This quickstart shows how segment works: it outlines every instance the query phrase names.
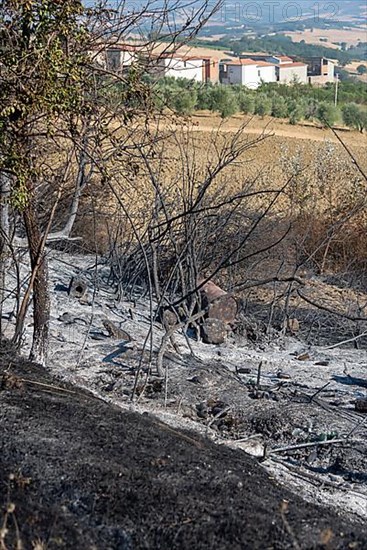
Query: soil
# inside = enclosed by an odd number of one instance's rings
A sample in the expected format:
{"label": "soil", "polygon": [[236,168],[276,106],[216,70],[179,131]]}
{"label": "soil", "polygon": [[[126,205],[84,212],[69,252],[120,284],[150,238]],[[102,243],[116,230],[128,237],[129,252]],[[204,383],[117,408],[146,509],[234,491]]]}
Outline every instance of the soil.
{"label": "soil", "polygon": [[280,485],[252,458],[240,451],[217,445],[197,434],[172,428],[151,415],[125,412],[76,387],[56,380],[42,368],[31,363],[3,356],[1,363],[2,388],[0,393],[1,411],[0,497],[3,517],[1,548],[21,548],[74,549],[160,549],[321,548],[365,548],[367,533],[365,526],[342,519],[335,512],[306,502]]}
{"label": "soil", "polygon": [[[328,129],[322,127],[318,124],[308,121],[301,122],[296,125],[290,125],[288,119],[279,119],[268,116],[262,117],[255,115],[236,114],[224,121],[219,116],[207,111],[198,111],[191,118],[193,124],[192,131],[207,133],[214,132],[219,129],[221,133],[235,133],[246,122],[245,134],[259,134],[264,133],[273,137],[259,146],[267,149],[267,156],[263,155],[260,148],[260,160],[269,159],[276,162],[279,158],[275,153],[279,146],[287,144],[292,152],[298,145],[315,151],[315,142],[323,142],[338,143],[337,137]],[[357,131],[351,130],[345,127],[341,127],[337,131],[345,144],[358,154],[360,150],[362,163],[366,146],[366,136]],[[202,139],[208,139],[203,134]],[[273,150],[273,155],[269,154]]]}

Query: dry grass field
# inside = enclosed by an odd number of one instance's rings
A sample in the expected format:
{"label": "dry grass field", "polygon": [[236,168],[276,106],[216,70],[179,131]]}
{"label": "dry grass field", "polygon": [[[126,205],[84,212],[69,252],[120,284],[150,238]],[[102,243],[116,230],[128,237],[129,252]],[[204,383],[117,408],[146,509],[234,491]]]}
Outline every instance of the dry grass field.
{"label": "dry grass field", "polygon": [[[156,135],[155,153],[148,165],[141,159],[127,165],[117,163],[111,170],[112,182],[129,216],[129,223],[114,196],[107,202],[105,188],[93,187],[93,200],[97,200],[100,216],[98,227],[98,241],[107,244],[106,239],[121,224],[120,232],[125,241],[135,242],[136,235],[131,228],[131,222],[135,223],[135,230],[142,236],[155,215],[154,210],[157,198],[165,204],[166,213],[159,216],[174,216],[185,210],[190,195],[195,200],[208,177],[215,172],[210,189],[205,198],[206,207],[225,203],[229,198],[242,193],[248,194],[241,204],[246,221],[243,226],[268,208],[277,191],[286,186],[269,210],[267,236],[276,236],[284,225],[291,223],[296,233],[292,237],[308,254],[330,235],[330,227],[338,223],[338,229],[331,232],[339,260],[348,262],[350,257],[367,257],[364,235],[367,228],[367,210],[360,207],[365,198],[365,182],[350,156],[331,131],[313,126],[294,126],[269,118],[237,116],[225,121],[207,112],[202,112],[188,119],[167,117],[152,125],[149,131]],[[367,137],[355,131],[339,131],[339,135],[362,169],[367,173]],[[93,209],[89,209],[79,220],[77,232],[87,239],[87,233],[93,225]],[[218,163],[238,146],[244,151],[219,173],[215,173]],[[215,209],[215,217],[220,220],[227,208]],[[240,226],[224,230],[237,234],[242,231],[240,222]],[[348,218],[346,226],[343,221],[350,210],[354,216]],[[319,253],[321,263],[325,248],[323,244]],[[257,244],[264,238],[259,231]],[[223,246],[227,237],[222,234]]]}
{"label": "dry grass field", "polygon": [[[314,28],[312,32],[310,29],[302,31],[290,32],[286,32],[287,36],[290,36],[294,42],[299,42],[302,40],[309,44],[323,45],[331,48],[338,49],[339,46],[332,43],[344,42],[349,46],[356,45],[360,42],[367,42],[367,26],[361,26],[357,28],[343,29],[322,29]],[[320,41],[320,38],[327,38],[327,42]]]}
{"label": "dry grass field", "polygon": [[[310,170],[316,170],[318,161],[323,150],[331,147],[335,156],[343,160],[346,168],[351,162],[343,148],[330,130],[310,125],[302,125],[290,126],[286,120],[282,121],[269,117],[260,118],[255,116],[251,118],[244,115],[237,115],[223,121],[219,117],[207,112],[201,112],[191,118],[187,125],[183,125],[178,121],[175,131],[175,138],[170,140],[166,147],[167,156],[165,170],[169,172],[177,173],[176,162],[180,162],[180,155],[178,149],[178,143],[180,139],[188,142],[192,152],[192,161],[205,169],[206,165],[213,160],[219,148],[227,146],[235,134],[246,124],[243,130],[243,139],[251,141],[260,136],[265,136],[264,140],[253,148],[243,154],[235,164],[227,169],[232,183],[236,181],[241,181],[243,177],[253,177],[270,169],[273,181],[275,174],[280,183],[285,175],[285,165],[294,157],[300,157],[305,166]],[[367,146],[367,136],[358,132],[341,130],[339,134],[343,141],[350,149],[361,164],[367,171],[367,159],[365,154]],[[338,177],[343,178],[343,174],[339,173]]]}
{"label": "dry grass field", "polygon": [[347,70],[351,75],[356,77],[360,80],[364,82],[367,82],[367,73],[362,75],[360,75],[357,71],[357,67],[362,64],[366,66],[367,68],[367,62],[355,61],[345,66],[345,70]]}

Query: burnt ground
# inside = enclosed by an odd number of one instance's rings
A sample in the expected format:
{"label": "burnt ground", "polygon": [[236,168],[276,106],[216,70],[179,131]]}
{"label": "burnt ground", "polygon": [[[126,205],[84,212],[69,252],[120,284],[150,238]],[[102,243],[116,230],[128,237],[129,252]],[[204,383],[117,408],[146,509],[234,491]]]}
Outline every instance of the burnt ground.
{"label": "burnt ground", "polygon": [[18,547],[15,540],[21,540],[25,549],[166,549],[191,548],[197,549],[290,548],[365,548],[367,528],[340,517],[329,510],[306,502],[277,484],[256,460],[240,451],[217,445],[195,433],[179,431],[166,425],[152,416],[123,411],[75,387],[55,380],[44,370],[28,362],[2,360],[1,373],[0,411],[1,437],[0,470],[1,529],[0,548],[9,550]]}

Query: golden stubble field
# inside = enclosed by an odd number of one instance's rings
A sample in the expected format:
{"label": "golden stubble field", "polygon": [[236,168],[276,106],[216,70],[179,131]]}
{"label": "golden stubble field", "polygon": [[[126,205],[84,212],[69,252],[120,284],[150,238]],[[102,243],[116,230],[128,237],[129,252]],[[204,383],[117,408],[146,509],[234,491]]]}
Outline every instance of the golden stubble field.
{"label": "golden stubble field", "polygon": [[[336,49],[340,47],[336,43],[340,43],[345,42],[349,46],[354,46],[361,42],[367,42],[367,25],[362,25],[356,28],[336,29],[320,29],[316,28],[312,29],[307,29],[303,31],[290,32],[286,32],[287,36],[290,36],[294,42],[299,42],[302,40],[309,44],[323,45],[327,47]],[[327,42],[320,41],[320,39],[326,38]]]}
{"label": "golden stubble field", "polygon": [[[189,118],[164,117],[158,122],[152,122],[150,129],[154,144],[150,151],[148,160],[137,156],[128,162],[115,163],[111,168],[112,183],[121,202],[112,195],[107,199],[105,186],[101,191],[93,187],[93,199],[97,201],[99,214],[98,231],[104,238],[120,224],[123,238],[136,240],[130,224],[134,223],[137,233],[142,235],[152,219],[157,201],[165,206],[158,216],[174,216],[186,209],[189,200],[195,200],[208,178],[213,180],[205,202],[206,206],[214,206],[242,192],[250,195],[242,202],[247,212],[256,215],[267,207],[274,196],[274,191],[289,183],[271,208],[271,215],[285,220],[299,216],[323,220],[331,223],[345,212],[358,206],[358,222],[367,215],[359,206],[366,197],[366,184],[349,155],[331,131],[313,126],[292,126],[284,122],[270,118],[236,116],[224,121],[217,116],[204,112]],[[363,170],[367,173],[367,136],[354,131],[339,131],[338,134]],[[244,147],[244,151],[216,175],[218,164],[239,147]],[[92,215],[91,210],[80,218],[79,229],[83,232],[92,225],[86,222]]]}
{"label": "golden stubble field", "polygon": [[[151,164],[156,170],[157,181],[166,189],[178,190],[188,183],[187,179],[195,180],[195,185],[199,187],[203,184],[210,170],[214,170],[217,165],[231,149],[241,148],[246,143],[250,148],[246,149],[215,178],[213,189],[223,188],[227,193],[236,193],[247,187],[253,186],[261,188],[282,186],[288,178],[292,175],[312,192],[312,200],[316,201],[318,197],[339,187],[344,191],[354,185],[352,181],[362,179],[352,160],[341,143],[330,130],[311,126],[292,126],[287,123],[268,117],[262,118],[237,115],[225,121],[211,114],[203,112],[186,120],[176,119],[175,123],[161,123],[161,135],[166,134],[166,138],[157,146],[157,160]],[[367,136],[357,132],[340,130],[337,134],[363,169],[367,171]],[[146,169],[141,172],[142,181],[146,181]]]}

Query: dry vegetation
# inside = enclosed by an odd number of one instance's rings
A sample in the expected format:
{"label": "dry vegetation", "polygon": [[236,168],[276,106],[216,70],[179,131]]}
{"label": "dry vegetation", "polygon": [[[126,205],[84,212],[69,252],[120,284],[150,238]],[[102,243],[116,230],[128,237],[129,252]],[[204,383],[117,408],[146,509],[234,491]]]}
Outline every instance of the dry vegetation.
{"label": "dry vegetation", "polygon": [[[261,140],[242,153],[237,159],[214,178],[209,197],[213,204],[242,192],[253,193],[260,191],[278,190],[287,185],[270,211],[269,223],[277,233],[284,223],[293,222],[292,239],[297,238],[297,252],[304,260],[309,257],[314,268],[320,272],[336,266],[346,269],[366,258],[363,234],[366,228],[365,194],[363,178],[348,154],[330,131],[311,127],[289,127],[278,122],[254,119],[246,127],[240,140],[251,144],[264,129]],[[194,188],[199,189],[208,173],[216,164],[233,139],[244,121],[243,117],[235,117],[224,123],[214,116],[197,116],[183,125],[181,120],[174,124],[163,123],[158,131],[154,159],[146,163],[143,158],[124,167],[118,166],[112,171],[115,187],[139,233],[149,225],[152,216],[151,209],[155,193],[153,177],[164,195],[167,207],[173,215],[182,208],[188,178],[195,181]],[[92,186],[95,206],[88,211],[84,210],[77,227],[77,232],[90,233],[93,224],[85,223],[86,218],[92,220],[98,203],[98,218],[105,222],[96,224],[99,240],[104,234],[104,247],[121,222],[121,215],[117,214],[119,206],[115,196],[106,201],[107,190]],[[362,168],[367,171],[365,153],[366,137],[356,132],[342,132],[342,139]],[[250,217],[265,208],[271,199],[265,193],[248,197],[241,207]],[[125,221],[122,233],[125,242],[134,240],[132,226]],[[294,239],[286,243],[294,251]],[[256,238],[263,240],[260,232]],[[115,207],[116,215],[111,217]],[[159,141],[165,135],[165,140]]]}
{"label": "dry vegetation", "polygon": [[[341,132],[344,147],[331,132],[316,128],[285,127],[277,121],[273,126],[273,136],[267,120],[254,119],[242,130],[243,117],[235,117],[224,123],[217,118],[204,115],[186,121],[164,118],[159,125],[151,123],[150,132],[156,136],[153,149],[140,151],[140,157],[126,164],[116,162],[110,168],[111,187],[92,180],[75,228],[75,234],[81,235],[88,249],[104,253],[112,266],[112,279],[123,295],[127,289],[142,284],[159,303],[180,304],[187,291],[195,287],[198,274],[215,279],[223,288],[231,289],[245,301],[247,312],[271,326],[281,327],[291,315],[301,320],[304,336],[315,342],[330,338],[330,322],[339,341],[359,335],[359,319],[365,318],[366,302],[367,215],[364,173],[367,169],[365,154],[365,136],[355,132]],[[218,165],[234,151],[240,152],[219,170]],[[209,179],[211,183],[201,198],[201,192]]]}
{"label": "dry vegetation", "polygon": [[[309,29],[303,31],[287,32],[286,34],[291,37],[294,42],[299,42],[302,40],[309,44],[324,45],[331,48],[337,49],[338,47],[335,43],[345,42],[348,46],[352,46],[356,45],[360,42],[366,42],[367,30],[366,26],[362,26],[357,28],[343,29],[322,29],[314,28],[312,31]],[[320,38],[327,38],[328,42],[320,42]]]}

